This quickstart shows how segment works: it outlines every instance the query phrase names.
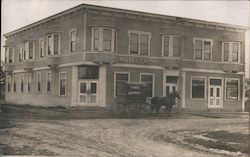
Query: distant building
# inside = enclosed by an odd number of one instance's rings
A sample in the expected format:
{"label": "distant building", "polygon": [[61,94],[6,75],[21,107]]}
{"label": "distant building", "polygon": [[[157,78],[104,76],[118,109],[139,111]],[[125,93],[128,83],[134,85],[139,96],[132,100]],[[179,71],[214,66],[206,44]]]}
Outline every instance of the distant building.
{"label": "distant building", "polygon": [[244,89],[245,32],[246,28],[232,25],[149,13],[104,7],[83,4],[16,30],[4,35],[7,40],[5,46],[6,50],[5,67],[7,72],[6,85],[6,99],[7,103],[42,105],[56,105],[73,106],[77,105],[105,107],[109,109],[117,96],[126,94],[124,89],[123,82],[144,82],[148,84],[146,91],[148,97],[157,96],[163,96],[175,90],[181,91],[181,101],[178,106],[184,110],[199,111],[215,110],[230,111],[241,111],[244,107],[243,99]]}

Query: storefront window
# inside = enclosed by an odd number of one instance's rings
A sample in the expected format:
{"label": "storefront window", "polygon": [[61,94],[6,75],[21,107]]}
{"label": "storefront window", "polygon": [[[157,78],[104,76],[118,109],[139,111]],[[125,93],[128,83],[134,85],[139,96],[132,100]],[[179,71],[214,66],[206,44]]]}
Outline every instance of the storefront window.
{"label": "storefront window", "polygon": [[192,98],[205,98],[205,78],[193,77],[192,80]]}
{"label": "storefront window", "polygon": [[60,88],[59,92],[60,97],[61,96],[65,96],[66,94],[66,73],[60,73],[59,77],[60,79],[60,85],[59,90]]}
{"label": "storefront window", "polygon": [[145,95],[148,97],[152,97],[153,95],[153,75],[142,74],[141,77],[141,82],[143,82],[147,84],[148,85],[144,88],[145,90]]}
{"label": "storefront window", "polygon": [[239,81],[236,79],[226,79],[226,99],[231,100],[238,100],[239,96],[238,94],[239,88],[238,90]]}
{"label": "storefront window", "polygon": [[126,84],[129,80],[129,74],[121,73],[116,73],[116,89],[115,93],[117,93],[114,95],[119,96],[126,95],[127,93],[126,94],[127,90],[127,84]]}

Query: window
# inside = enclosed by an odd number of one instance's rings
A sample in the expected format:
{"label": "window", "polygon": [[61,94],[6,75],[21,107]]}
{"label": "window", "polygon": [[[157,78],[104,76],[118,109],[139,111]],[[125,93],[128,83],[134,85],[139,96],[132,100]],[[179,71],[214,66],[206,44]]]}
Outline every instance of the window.
{"label": "window", "polygon": [[240,49],[240,43],[238,42],[223,42],[222,48],[223,54],[222,52],[223,56],[223,61],[230,61],[237,62],[239,61]]}
{"label": "window", "polygon": [[126,83],[129,82],[129,74],[127,73],[116,73],[115,78],[116,78],[115,81],[116,79],[115,86],[115,96],[120,96],[127,95],[127,87]]}
{"label": "window", "polygon": [[62,96],[66,96],[66,73],[64,72],[62,73],[60,73],[59,76],[59,81],[60,79],[59,84],[59,95]]}
{"label": "window", "polygon": [[13,78],[13,91],[16,92],[16,81],[17,83],[16,77],[18,76],[14,75]]}
{"label": "window", "polygon": [[151,33],[146,32],[134,31],[129,31],[129,54],[143,55],[147,55],[146,56],[150,54],[150,43]]}
{"label": "window", "polygon": [[177,86],[178,78],[177,76],[166,76],[165,91],[165,95],[169,95],[171,93],[176,91],[177,90]]}
{"label": "window", "polygon": [[7,84],[7,91],[10,92],[11,90],[11,76],[7,76],[7,80],[6,78]]}
{"label": "window", "polygon": [[39,57],[42,58],[44,57],[44,50],[45,42],[43,38],[42,37],[39,41]]}
{"label": "window", "polygon": [[81,79],[98,79],[99,77],[99,67],[97,66],[79,66],[78,74],[78,78]]}
{"label": "window", "polygon": [[212,40],[208,39],[194,39],[194,58],[200,60],[211,60],[212,48]]}
{"label": "window", "polygon": [[46,89],[48,93],[51,92],[51,73],[49,72],[47,73],[46,82]]}
{"label": "window", "polygon": [[27,77],[27,91],[30,92],[31,90],[31,83],[32,77],[31,79],[31,74],[28,74]]}
{"label": "window", "polygon": [[48,41],[47,47],[47,51],[48,55],[58,55],[60,52],[60,42],[61,38],[60,34],[49,34],[47,37],[47,43]]}
{"label": "window", "polygon": [[70,39],[70,52],[74,52],[76,49],[76,29],[73,29],[69,31]]}
{"label": "window", "polygon": [[93,29],[92,27],[92,50],[103,51],[107,51],[114,52],[115,50],[116,45],[115,44],[116,37],[116,33],[115,29],[107,28],[98,27],[94,27]]}
{"label": "window", "polygon": [[152,97],[153,95],[153,75],[151,74],[141,74],[141,80],[140,81],[145,83],[148,85],[144,88],[145,90],[145,95],[148,97]]}
{"label": "window", "polygon": [[23,58],[25,60],[30,60],[34,59],[35,48],[35,44],[34,41],[25,41],[24,43]]}
{"label": "window", "polygon": [[40,92],[41,90],[41,73],[37,73],[37,91]]}
{"label": "window", "polygon": [[239,80],[237,79],[226,79],[226,99],[231,100],[239,100]]}
{"label": "window", "polygon": [[20,78],[21,83],[20,90],[22,93],[24,90],[24,75],[21,75]]}
{"label": "window", "polygon": [[205,78],[197,77],[192,77],[192,83],[191,81],[192,85],[192,90],[191,88],[192,92],[191,92],[192,94],[192,98],[196,98],[201,99],[205,98]]}
{"label": "window", "polygon": [[180,38],[179,36],[171,35],[163,35],[162,38],[162,56],[171,56],[178,57],[180,54]]}
{"label": "window", "polygon": [[6,47],[8,48],[5,48],[5,63],[14,63],[14,48],[10,47]]}
{"label": "window", "polygon": [[23,46],[21,45],[18,46],[18,51],[19,61],[20,63],[23,59]]}

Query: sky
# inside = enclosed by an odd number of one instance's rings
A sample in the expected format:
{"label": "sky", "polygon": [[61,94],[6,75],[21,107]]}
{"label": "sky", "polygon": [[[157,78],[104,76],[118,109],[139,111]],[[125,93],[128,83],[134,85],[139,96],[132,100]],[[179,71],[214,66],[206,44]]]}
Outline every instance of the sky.
{"label": "sky", "polygon": [[[189,18],[225,23],[243,26],[250,26],[250,1],[220,1],[216,0],[212,1],[200,1],[196,0],[190,1],[157,1],[159,0],[153,1],[148,0],[146,1],[135,1],[131,0],[127,1],[123,1],[119,0],[115,1],[107,1],[101,0],[97,1],[71,0],[2,0],[1,11],[1,49],[2,57],[4,51],[3,47],[5,38],[2,35],[9,32],[32,23],[52,15],[73,7],[83,3],[125,9],[148,12]],[[248,30],[247,35],[246,42],[246,61],[247,65],[246,74],[249,78],[250,73],[249,66],[250,59],[249,52],[249,38],[250,34]]]}

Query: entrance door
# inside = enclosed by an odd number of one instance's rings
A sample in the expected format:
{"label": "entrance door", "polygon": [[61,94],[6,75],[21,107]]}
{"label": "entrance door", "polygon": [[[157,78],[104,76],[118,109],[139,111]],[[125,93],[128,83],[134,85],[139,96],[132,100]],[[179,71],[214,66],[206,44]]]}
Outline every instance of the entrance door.
{"label": "entrance door", "polygon": [[211,108],[222,108],[222,102],[223,98],[222,89],[222,80],[220,79],[210,79],[209,95],[209,103],[208,107]]}
{"label": "entrance door", "polygon": [[97,91],[98,87],[98,81],[92,80],[85,80],[83,81],[79,81],[79,94],[78,101],[79,105],[94,106],[96,106],[98,101],[98,94],[97,96],[98,90]]}
{"label": "entrance door", "polygon": [[167,95],[171,93],[176,91],[177,87],[177,84],[168,84],[167,83],[166,87],[165,91],[166,89],[166,94],[164,95]]}

